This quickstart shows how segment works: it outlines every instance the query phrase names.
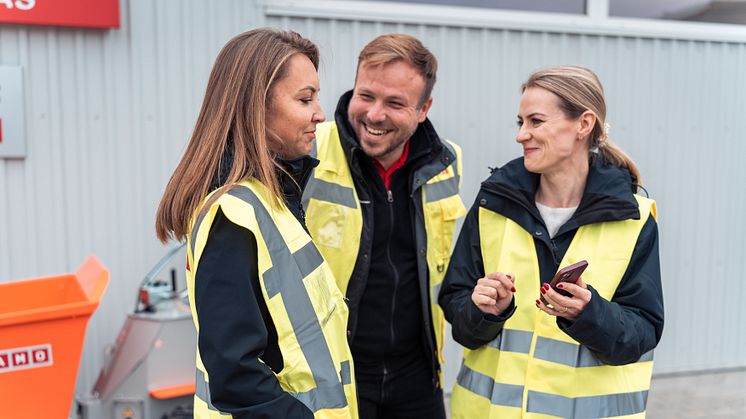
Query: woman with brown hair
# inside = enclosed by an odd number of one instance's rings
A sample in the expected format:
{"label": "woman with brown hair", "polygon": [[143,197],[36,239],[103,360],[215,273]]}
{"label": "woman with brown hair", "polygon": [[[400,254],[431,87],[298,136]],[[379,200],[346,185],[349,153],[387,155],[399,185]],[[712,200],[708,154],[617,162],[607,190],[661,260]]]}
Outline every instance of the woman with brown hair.
{"label": "woman with brown hair", "polygon": [[198,332],[196,395],[194,401],[194,418],[326,418],[357,418],[352,358],[346,339],[347,308],[330,270],[306,232],[301,201],[301,190],[317,161],[309,156],[317,124],[325,119],[318,100],[318,47],[296,33],[263,28],[245,32],[228,41],[215,61],[192,137],[164,192],[157,214],[156,230],[159,240],[187,240],[187,282],[194,321]]}
{"label": "woman with brown hair", "polygon": [[[482,185],[475,203],[466,218],[438,299],[453,327],[453,338],[467,348],[451,401],[452,418],[569,418],[644,417],[653,364],[652,353],[662,335],[664,316],[658,249],[658,236],[655,201],[637,195],[641,173],[629,156],[609,140],[603,89],[596,75],[586,68],[569,66],[538,70],[524,83],[519,107],[517,140],[524,155],[497,169]],[[560,268],[588,264],[577,283],[561,282],[554,289],[549,283]]]}

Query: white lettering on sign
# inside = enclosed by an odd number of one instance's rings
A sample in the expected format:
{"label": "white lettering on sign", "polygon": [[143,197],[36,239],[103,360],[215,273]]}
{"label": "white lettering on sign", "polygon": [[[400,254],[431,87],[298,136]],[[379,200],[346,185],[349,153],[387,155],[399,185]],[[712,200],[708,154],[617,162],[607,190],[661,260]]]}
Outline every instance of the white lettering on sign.
{"label": "white lettering on sign", "polygon": [[29,10],[33,8],[36,4],[36,0],[0,0],[0,4],[4,5],[8,9],[13,9],[14,7],[20,10]]}
{"label": "white lettering on sign", "polygon": [[12,355],[13,361],[13,365],[16,366],[22,366],[26,365],[30,362],[29,361],[27,357],[27,352],[23,351],[24,352],[14,352]]}
{"label": "white lettering on sign", "polygon": [[48,358],[48,352],[46,348],[42,348],[44,349],[37,349],[32,351],[32,354],[33,362],[38,363],[45,362]]}
{"label": "white lettering on sign", "polygon": [[12,372],[16,371],[49,366],[53,365],[52,358],[52,348],[51,344],[42,344],[33,346],[17,348],[0,349],[0,373]]}
{"label": "white lettering on sign", "polygon": [[36,0],[16,0],[15,3],[16,8],[20,10],[29,10],[33,8],[35,6]]}

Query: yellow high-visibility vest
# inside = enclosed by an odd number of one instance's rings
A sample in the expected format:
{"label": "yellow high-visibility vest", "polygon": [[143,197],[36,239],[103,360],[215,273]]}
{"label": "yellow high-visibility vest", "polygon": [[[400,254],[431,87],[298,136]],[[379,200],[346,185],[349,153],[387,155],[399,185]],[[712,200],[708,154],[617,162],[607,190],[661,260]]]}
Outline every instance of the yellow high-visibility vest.
{"label": "yellow high-visibility vest", "polygon": [[[316,135],[316,156],[320,161],[304,191],[304,205],[307,217],[306,222],[315,243],[330,265],[340,290],[345,293],[358,256],[363,223],[362,211],[349,166],[342,147],[336,123],[328,122],[317,125]],[[461,172],[461,149],[455,144],[445,140],[444,144],[456,157],[456,161],[437,162],[448,165],[436,173],[427,173],[421,169],[414,175],[415,189],[421,189],[421,195],[415,202],[415,207],[424,215],[415,226],[418,257],[425,258],[429,280],[430,307],[439,363],[445,363],[442,352],[445,318],[437,302],[439,290],[450,259],[456,220],[466,214],[466,210],[459,195]]]}
{"label": "yellow high-visibility vest", "polygon": [[[536,279],[540,276],[538,259],[532,235],[513,221],[484,207],[479,207],[479,227],[485,272],[516,272],[516,311],[493,341],[476,350],[465,350],[463,364],[452,394],[452,419],[479,418],[644,418],[647,398],[653,368],[652,351],[644,355],[637,362],[621,366],[605,365],[596,358],[591,351],[571,338],[557,327],[555,318],[536,308],[535,301],[538,291]],[[590,263],[582,279],[595,288],[603,299],[611,300],[627,268],[641,230],[651,214],[656,217],[656,206],[653,200],[637,196],[641,218],[580,226],[561,263],[561,268],[585,259]]]}
{"label": "yellow high-visibility vest", "polygon": [[[194,281],[213,221],[218,209],[232,222],[251,231],[256,237],[261,290],[273,323],[277,329],[278,343],[284,362],[283,370],[276,375],[281,387],[313,411],[316,418],[354,419],[358,417],[352,357],[346,337],[348,310],[341,293],[337,288],[331,270],[302,226],[286,207],[278,208],[271,206],[270,194],[264,185],[253,178],[236,184],[196,217],[189,234],[187,257],[191,269],[187,271],[187,282],[194,323],[199,333],[199,321],[194,300]],[[197,375],[194,414],[194,418],[232,418],[229,414],[219,412],[211,403],[208,384],[209,376],[197,351]]]}

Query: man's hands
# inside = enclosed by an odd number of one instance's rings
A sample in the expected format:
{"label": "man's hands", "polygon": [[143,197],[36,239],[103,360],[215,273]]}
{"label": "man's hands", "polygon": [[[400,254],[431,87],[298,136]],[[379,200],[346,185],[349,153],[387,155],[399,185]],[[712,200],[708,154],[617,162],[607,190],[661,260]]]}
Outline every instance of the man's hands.
{"label": "man's hands", "polygon": [[477,283],[472,294],[472,300],[477,307],[484,313],[488,314],[499,315],[509,306],[514,294],[516,290],[514,286],[515,277],[511,273],[506,274],[499,272],[485,274],[485,277],[478,279]]}

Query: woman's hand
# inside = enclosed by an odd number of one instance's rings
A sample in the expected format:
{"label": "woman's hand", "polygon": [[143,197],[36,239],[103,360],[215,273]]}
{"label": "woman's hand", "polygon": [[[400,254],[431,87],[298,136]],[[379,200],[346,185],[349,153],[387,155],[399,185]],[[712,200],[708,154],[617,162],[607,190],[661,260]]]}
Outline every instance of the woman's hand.
{"label": "woman's hand", "polygon": [[504,274],[500,272],[494,272],[485,275],[485,277],[478,279],[477,283],[472,294],[472,300],[477,307],[484,313],[488,314],[499,315],[510,305],[515,291],[514,283],[515,279],[513,274]]}
{"label": "woman's hand", "polygon": [[537,307],[548,314],[555,316],[562,317],[572,321],[578,318],[590,300],[592,295],[583,280],[580,277],[575,284],[564,282],[559,283],[557,287],[573,295],[569,297],[560,294],[550,287],[548,283],[544,283],[540,289],[540,291],[547,303],[546,304],[540,299],[536,300]]}

